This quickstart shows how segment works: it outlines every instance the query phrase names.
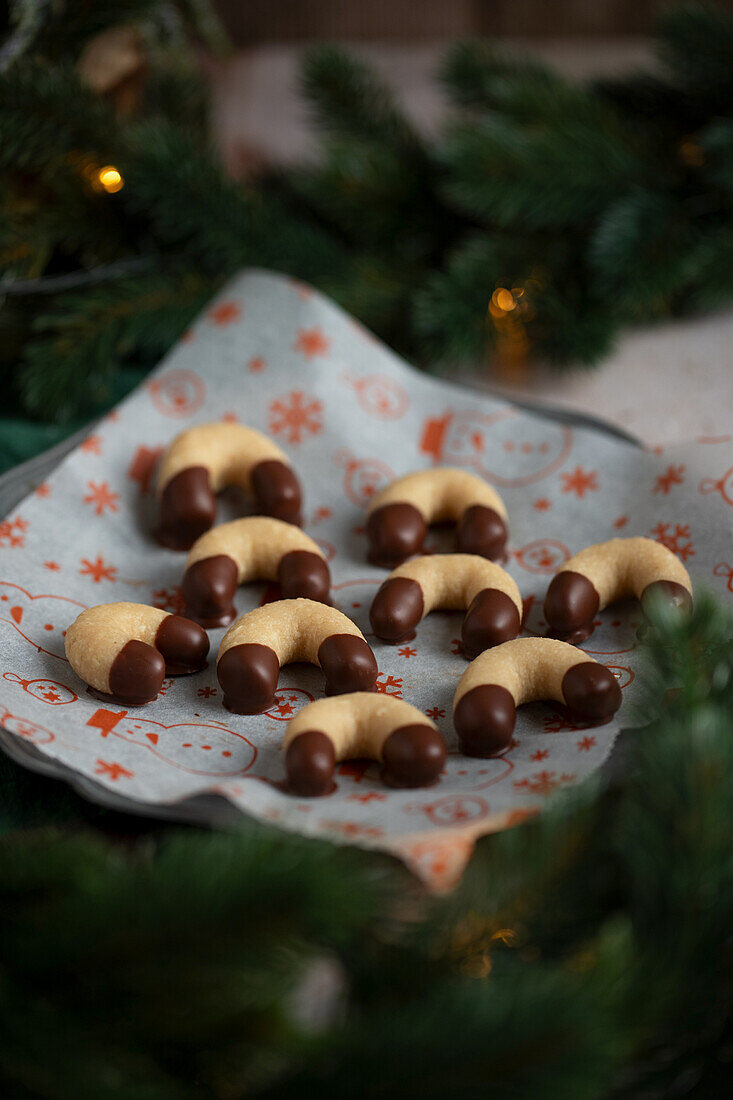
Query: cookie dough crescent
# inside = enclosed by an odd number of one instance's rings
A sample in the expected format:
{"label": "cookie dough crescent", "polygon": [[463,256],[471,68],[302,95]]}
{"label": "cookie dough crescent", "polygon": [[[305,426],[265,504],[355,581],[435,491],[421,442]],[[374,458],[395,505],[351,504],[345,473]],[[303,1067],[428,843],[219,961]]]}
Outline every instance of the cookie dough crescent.
{"label": "cookie dough crescent", "polygon": [[497,491],[479,476],[459,468],[438,467],[409,474],[394,481],[372,499],[368,510],[367,533],[370,545],[369,558],[373,563],[393,567],[412,555],[421,552],[429,524],[449,521],[457,524],[456,545],[459,552],[479,555],[493,560],[505,560],[508,533],[506,509]]}
{"label": "cookie dough crescent", "polygon": [[569,559],[556,574],[549,586],[544,604],[544,614],[552,636],[577,644],[588,638],[593,631],[595,615],[611,603],[626,596],[633,596],[640,600],[643,609],[655,595],[684,611],[692,608],[692,585],[686,569],[673,552],[657,541],[643,537],[614,539],[587,547]]}
{"label": "cookie dough crescent", "polygon": [[226,626],[236,617],[233,600],[237,588],[245,582],[257,580],[278,580],[283,598],[302,597],[324,602],[328,602],[331,581],[329,568],[323,553],[314,541],[297,527],[269,517],[247,517],[216,526],[201,536],[189,551],[181,589],[185,602],[187,615],[207,628]]}
{"label": "cookie dough crescent", "polygon": [[147,605],[123,602],[98,605],[83,611],[66,632],[65,645],[66,656],[75,672],[90,686],[128,706],[147,703],[156,697],[165,676],[195,672],[205,667],[209,646],[208,636],[201,627],[190,620]]}
{"label": "cookie dough crescent", "polygon": [[392,785],[402,787],[424,787],[436,781],[444,765],[446,754],[445,743],[435,724],[420,711],[403,700],[388,695],[358,692],[309,703],[289,722],[284,742],[286,770],[289,790],[302,796],[324,795],[332,790],[335,763],[344,759],[369,758],[382,762],[384,779]]}
{"label": "cookie dough crescent", "polygon": [[189,549],[198,537],[213,525],[216,515],[216,494],[227,486],[237,486],[251,493],[258,513],[299,525],[301,521],[301,487],[287,457],[273,441],[254,429],[233,422],[218,422],[195,426],[181,433],[172,441],[162,457],[157,480],[157,490],[160,506],[159,542],[175,550]]}
{"label": "cookie dough crescent", "polygon": [[224,694],[224,706],[236,713],[249,714],[260,713],[272,706],[281,666],[294,661],[303,661],[320,666],[326,677],[326,692],[332,694],[374,690],[378,669],[373,653],[357,626],[339,610],[308,599],[286,599],[267,604],[244,615],[229,628],[221,643],[217,660],[217,675]]}
{"label": "cookie dough crescent", "polygon": [[479,556],[467,554],[435,554],[412,559],[393,570],[380,587],[370,608],[370,619],[373,630],[380,639],[393,643],[405,642],[414,636],[414,629],[424,616],[436,609],[463,609],[467,611],[461,630],[464,653],[471,659],[486,649],[517,636],[521,628],[522,612],[522,599],[515,581],[502,567]]}
{"label": "cookie dough crescent", "polygon": [[604,724],[620,707],[621,691],[615,678],[607,668],[567,642],[546,638],[523,638],[509,641],[483,653],[472,662],[461,678],[455,693],[453,707],[454,724],[462,750],[466,755],[485,757],[503,751],[510,743],[516,720],[516,708],[524,703],[536,700],[553,700],[566,706],[576,720],[588,725]]}

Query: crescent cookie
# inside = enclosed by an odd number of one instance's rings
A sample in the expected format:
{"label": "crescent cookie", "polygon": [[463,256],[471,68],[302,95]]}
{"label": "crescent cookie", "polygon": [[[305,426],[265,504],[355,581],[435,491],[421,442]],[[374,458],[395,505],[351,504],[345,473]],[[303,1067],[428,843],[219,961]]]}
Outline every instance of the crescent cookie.
{"label": "crescent cookie", "polygon": [[288,788],[300,796],[315,796],[327,794],[332,790],[335,762],[346,759],[370,758],[384,763],[383,776],[391,785],[401,787],[424,787],[436,781],[444,765],[446,754],[445,743],[435,724],[420,711],[403,700],[381,694],[358,692],[307,704],[288,724],[284,744]]}
{"label": "crescent cookie", "polygon": [[157,482],[157,492],[160,503],[160,519],[158,538],[162,545],[178,550],[189,549],[198,537],[213,525],[216,515],[216,494],[227,486],[237,486],[251,493],[258,513],[271,516],[299,525],[301,521],[301,490],[299,482],[286,456],[272,440],[256,430],[232,422],[217,422],[195,426],[181,433],[170,444],[161,459]]}
{"label": "crescent cookie", "polygon": [[237,588],[245,582],[257,580],[278,580],[283,598],[303,597],[328,603],[331,581],[329,568],[322,550],[314,541],[297,527],[279,520],[265,517],[247,517],[216,526],[201,536],[189,551],[181,587],[188,616],[207,628],[226,626],[236,617],[233,598]]}
{"label": "crescent cookie", "polygon": [[455,693],[453,707],[454,724],[463,754],[481,757],[491,756],[505,749],[510,743],[516,720],[516,708],[524,703],[536,700],[554,700],[566,706],[573,719],[587,725],[604,724],[618,709],[621,702],[621,691],[615,678],[607,668],[570,644],[549,638],[523,638],[506,642],[476,658],[462,676]]}
{"label": "crescent cookie", "polygon": [[563,565],[550,583],[544,603],[544,613],[551,635],[578,645],[592,634],[595,615],[609,604],[623,597],[633,596],[640,600],[644,611],[654,597],[661,597],[674,607],[686,612],[692,609],[692,587],[688,572],[673,552],[665,546],[649,538],[619,538],[589,546],[572,557]]}
{"label": "crescent cookie", "polygon": [[393,643],[405,642],[414,636],[414,629],[424,616],[436,609],[467,609],[461,630],[464,653],[471,659],[490,647],[516,637],[521,628],[523,606],[520,592],[513,578],[500,566],[476,555],[464,554],[444,554],[414,558],[395,569],[382,584],[371,605],[370,621],[377,638]]}
{"label": "crescent cookie", "polygon": [[461,469],[450,467],[438,467],[409,474],[394,481],[372,499],[368,510],[367,533],[370,545],[369,560],[373,563],[391,568],[421,550],[429,524],[449,521],[457,524],[456,543],[458,552],[474,554],[491,559],[504,560],[508,534],[506,508],[496,490],[479,476]]}
{"label": "crescent cookie", "polygon": [[319,665],[325,674],[327,694],[374,690],[378,669],[373,653],[358,627],[341,611],[307,599],[286,599],[264,605],[242,616],[229,628],[220,645],[217,661],[217,676],[224,693],[224,705],[234,713],[250,714],[259,713],[272,707],[281,666],[294,661],[302,661]]}
{"label": "crescent cookie", "polygon": [[66,632],[65,651],[72,668],[88,685],[126,705],[141,705],[155,699],[166,676],[196,672],[205,667],[209,646],[208,636],[201,627],[190,620],[147,605],[124,602],[97,605],[82,612]]}

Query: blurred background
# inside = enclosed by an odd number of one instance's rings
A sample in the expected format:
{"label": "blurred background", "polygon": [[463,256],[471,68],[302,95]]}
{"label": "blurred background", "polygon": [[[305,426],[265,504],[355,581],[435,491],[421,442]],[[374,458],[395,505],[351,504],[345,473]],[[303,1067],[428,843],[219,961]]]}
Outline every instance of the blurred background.
{"label": "blurred background", "polygon": [[0,378],[4,379],[6,418],[0,424],[0,464],[6,467],[57,441],[105,409],[152,367],[227,277],[246,265],[271,267],[317,285],[414,364],[525,403],[597,417],[651,446],[727,432],[733,389],[727,355],[733,332],[733,4],[552,0],[337,3],[333,0],[217,0],[17,1],[7,6],[6,41],[0,50],[2,169],[0,192]]}

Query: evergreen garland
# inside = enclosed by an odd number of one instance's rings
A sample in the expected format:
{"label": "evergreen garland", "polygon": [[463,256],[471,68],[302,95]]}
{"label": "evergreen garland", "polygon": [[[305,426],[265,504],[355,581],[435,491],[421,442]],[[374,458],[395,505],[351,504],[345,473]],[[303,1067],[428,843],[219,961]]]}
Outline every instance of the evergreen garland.
{"label": "evergreen garland", "polygon": [[[729,843],[733,793],[733,621],[704,597],[687,625],[662,616],[649,638],[648,698],[639,717],[647,724],[624,735],[612,772],[557,796],[537,819],[479,842],[461,887],[444,899],[429,898],[389,858],[253,826],[246,834],[218,836],[195,830],[137,832],[135,821],[89,807],[57,783],[22,773],[27,803],[12,806],[13,827],[0,843],[0,1087],[5,1097],[112,1100],[350,1098],[510,1098],[715,1097],[726,1095],[733,1035],[733,864]],[[81,826],[92,819],[99,828],[94,837]]]}
{"label": "evergreen garland", "polygon": [[[656,67],[613,80],[574,84],[535,60],[501,55],[487,42],[466,42],[449,49],[440,77],[454,111],[443,137],[430,141],[419,135],[369,68],[334,46],[317,47],[304,60],[302,86],[323,138],[320,164],[238,184],[226,179],[207,139],[205,86],[194,62],[194,48],[223,49],[223,37],[203,0],[122,0],[118,3],[16,0],[8,38],[0,51],[0,364],[9,413],[63,424],[97,411],[117,395],[124,368],[149,369],[225,279],[246,264],[275,268],[313,283],[334,297],[389,343],[424,366],[538,357],[559,364],[597,364],[625,324],[715,307],[733,298],[733,19],[716,8],[689,4],[672,10],[659,23]],[[116,27],[135,27],[145,57],[133,105],[91,88],[82,62],[91,44]],[[122,187],[112,194],[100,186],[100,169],[109,164],[121,174]]]}

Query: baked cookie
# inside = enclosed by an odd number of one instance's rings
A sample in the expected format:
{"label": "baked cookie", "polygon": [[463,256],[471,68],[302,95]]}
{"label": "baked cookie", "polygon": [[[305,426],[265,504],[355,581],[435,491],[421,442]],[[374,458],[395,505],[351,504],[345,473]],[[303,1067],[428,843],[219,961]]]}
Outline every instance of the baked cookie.
{"label": "baked cookie", "polygon": [[202,627],[188,619],[147,605],[124,602],[97,605],[82,612],[66,632],[65,651],[72,668],[87,684],[126,706],[141,705],[155,699],[166,676],[193,673],[205,667],[209,646],[208,638]]}
{"label": "baked cookie", "polygon": [[374,690],[378,669],[373,653],[357,626],[345,615],[336,609],[308,599],[286,599],[267,604],[244,615],[229,628],[220,645],[217,663],[217,676],[224,693],[224,705],[234,713],[250,714],[259,713],[272,707],[281,666],[294,661],[303,661],[320,666],[326,677],[326,693],[335,695],[349,692]]}
{"label": "baked cookie", "polygon": [[288,724],[284,744],[288,789],[301,796],[320,796],[332,791],[335,763],[344,759],[369,758],[382,762],[385,782],[398,787],[424,787],[436,781],[445,763],[446,751],[445,743],[435,724],[420,711],[403,700],[388,695],[357,692],[311,703],[304,707]]}
{"label": "baked cookie", "polygon": [[206,628],[226,626],[237,616],[232,602],[237,588],[244,583],[257,580],[278,581],[283,598],[302,597],[328,603],[331,581],[329,568],[322,550],[314,541],[297,527],[279,520],[266,517],[247,517],[214,527],[199,538],[189,552],[181,587],[188,616]]}
{"label": "baked cookie", "polygon": [[377,637],[393,644],[404,642],[414,637],[414,629],[424,616],[436,609],[466,609],[461,631],[464,653],[471,659],[487,648],[516,637],[521,628],[522,612],[522,599],[515,581],[502,567],[482,557],[469,554],[438,554],[414,558],[393,570],[378,590],[370,608],[370,622]]}
{"label": "baked cookie", "polygon": [[633,596],[640,600],[643,611],[657,595],[684,612],[692,609],[692,585],[686,569],[673,552],[659,542],[643,537],[613,539],[587,547],[569,559],[556,574],[549,586],[544,603],[544,613],[550,635],[575,644],[582,642],[593,633],[595,616],[609,604],[626,596]]}
{"label": "baked cookie", "polygon": [[472,662],[461,678],[454,696],[453,717],[462,752],[469,756],[487,757],[503,751],[510,744],[516,721],[516,708],[524,703],[536,700],[553,700],[565,706],[572,720],[583,725],[599,725],[608,722],[621,705],[621,691],[615,678],[609,670],[572,645],[562,641],[546,638],[523,638],[510,641],[483,653]]}
{"label": "baked cookie", "polygon": [[368,507],[367,532],[369,542],[369,559],[372,563],[392,568],[411,556],[420,552],[430,524],[448,521],[456,524],[456,547],[458,552],[473,554],[499,561],[506,561],[506,544],[508,536],[506,509],[496,490],[480,477],[461,469],[450,467],[437,467],[409,474],[396,480],[375,496]]}
{"label": "baked cookie", "polygon": [[256,430],[232,422],[217,422],[197,426],[184,431],[175,438],[162,456],[157,482],[160,511],[158,538],[161,544],[175,550],[189,549],[198,537],[214,524],[216,516],[216,494],[228,486],[237,486],[251,493],[257,513],[300,525],[302,496],[300,485],[287,457],[273,441]]}

